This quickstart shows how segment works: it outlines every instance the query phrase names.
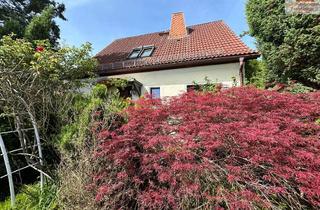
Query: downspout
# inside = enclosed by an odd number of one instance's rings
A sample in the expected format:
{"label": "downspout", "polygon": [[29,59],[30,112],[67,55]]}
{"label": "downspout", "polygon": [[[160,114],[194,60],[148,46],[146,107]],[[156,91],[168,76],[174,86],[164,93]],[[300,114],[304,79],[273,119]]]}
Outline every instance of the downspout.
{"label": "downspout", "polygon": [[240,57],[239,59],[240,65],[239,73],[240,79],[240,86],[244,86],[244,68],[245,64],[244,57]]}

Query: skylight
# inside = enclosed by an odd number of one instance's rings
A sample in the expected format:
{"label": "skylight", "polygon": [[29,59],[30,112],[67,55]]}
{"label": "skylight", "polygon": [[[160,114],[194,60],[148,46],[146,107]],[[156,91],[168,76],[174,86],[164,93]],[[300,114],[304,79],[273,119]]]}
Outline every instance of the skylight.
{"label": "skylight", "polygon": [[151,56],[153,52],[155,47],[153,46],[145,46],[141,47],[133,49],[128,58],[130,59],[134,59],[139,58],[149,57]]}
{"label": "skylight", "polygon": [[140,57],[147,57],[151,56],[152,53],[154,49],[154,47],[152,46],[148,47],[144,47]]}
{"label": "skylight", "polygon": [[137,48],[133,49],[133,50],[129,56],[130,59],[138,58],[142,50],[142,48]]}

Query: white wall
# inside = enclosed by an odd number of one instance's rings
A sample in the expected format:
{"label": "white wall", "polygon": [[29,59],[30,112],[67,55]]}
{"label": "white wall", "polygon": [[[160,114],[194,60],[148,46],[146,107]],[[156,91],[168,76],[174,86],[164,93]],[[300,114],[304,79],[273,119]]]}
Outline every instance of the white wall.
{"label": "white wall", "polygon": [[133,78],[143,84],[142,94],[149,92],[151,87],[160,87],[161,97],[175,96],[187,91],[187,85],[192,85],[194,81],[199,84],[204,84],[205,82],[204,78],[207,77],[214,82],[222,83],[226,87],[231,87],[233,83],[233,77],[235,77],[239,86],[240,84],[239,73],[240,63],[230,63],[228,64],[224,64],[212,65],[196,67],[175,69],[158,71],[136,73],[110,76],[105,78],[125,78],[123,79]]}

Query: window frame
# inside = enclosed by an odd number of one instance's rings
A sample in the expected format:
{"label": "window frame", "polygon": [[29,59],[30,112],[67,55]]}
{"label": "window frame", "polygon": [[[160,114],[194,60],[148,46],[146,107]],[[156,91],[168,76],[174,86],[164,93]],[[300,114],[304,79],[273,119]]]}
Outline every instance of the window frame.
{"label": "window frame", "polygon": [[201,91],[201,85],[195,84],[191,85],[187,85],[187,92],[197,91]]}
{"label": "window frame", "polygon": [[[161,88],[159,87],[150,87],[150,94],[152,99],[160,99],[161,97]],[[154,97],[153,90],[155,90],[155,89],[159,90],[159,96],[158,97]]]}
{"label": "window frame", "polygon": [[[154,51],[155,47],[153,46],[144,46],[141,51],[140,54],[139,58],[140,56],[140,58],[151,57]],[[147,56],[143,56],[143,53],[147,50],[151,50],[150,54]]]}
{"label": "window frame", "polygon": [[[139,58],[140,55],[143,50],[143,48],[141,47],[137,47],[139,48],[134,48],[131,52],[128,57],[128,59],[135,59]],[[133,53],[137,52],[138,52],[137,56],[133,57],[130,57],[134,54]]]}
{"label": "window frame", "polygon": [[[145,45],[147,46],[142,46],[134,48],[128,56],[128,59],[136,59],[140,58],[151,57],[154,51],[155,47],[156,46],[150,45]],[[146,56],[142,56],[145,50],[148,50],[151,49],[151,51],[150,55]],[[130,57],[136,52],[138,52],[137,56],[133,57]]]}

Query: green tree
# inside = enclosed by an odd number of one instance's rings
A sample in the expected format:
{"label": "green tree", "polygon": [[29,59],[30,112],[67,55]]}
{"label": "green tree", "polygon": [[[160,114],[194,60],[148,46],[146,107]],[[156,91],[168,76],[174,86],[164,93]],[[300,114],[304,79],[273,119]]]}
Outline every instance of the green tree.
{"label": "green tree", "polygon": [[31,41],[34,40],[42,40],[49,39],[51,44],[51,45],[55,45],[57,43],[57,39],[59,38],[60,29],[59,28],[54,22],[53,17],[54,19],[54,8],[52,7],[48,7],[43,10],[43,12],[38,16],[34,17],[31,21],[27,26],[25,30],[25,38],[26,38]]}
{"label": "green tree", "polygon": [[55,21],[55,18],[60,18],[66,20],[63,14],[65,10],[64,4],[57,3],[51,0],[0,0],[0,38],[4,36],[12,33],[16,34],[18,38],[22,38],[26,35],[30,39],[35,40],[42,39],[46,39],[50,40],[51,44],[56,45],[58,40],[60,36],[60,31],[58,26]]}
{"label": "green tree", "polygon": [[[28,132],[23,130],[23,128],[37,127],[40,132],[43,145],[44,165],[36,165],[48,174],[54,168],[49,166],[56,157],[51,147],[53,138],[60,130],[61,126],[66,122],[62,120],[70,108],[74,96],[85,83],[83,79],[93,74],[96,67],[96,62],[90,53],[91,49],[91,44],[85,44],[79,48],[64,47],[53,50],[48,41],[40,41],[30,42],[25,39],[17,39],[11,36],[4,36],[0,41],[0,131],[17,130],[17,136],[6,136],[7,146],[15,144],[12,149],[23,147],[23,153],[36,154],[36,148],[27,146],[34,144],[34,132]],[[13,167],[26,165],[25,161],[29,164],[34,164],[39,160],[25,155],[20,159],[14,158]],[[3,164],[0,157],[0,166]],[[28,175],[29,180],[33,175]],[[35,50],[34,46],[38,46]]]}
{"label": "green tree", "polygon": [[257,39],[258,48],[261,52],[269,70],[271,78],[278,81],[286,82],[290,79],[297,80],[305,85],[320,88],[320,15],[287,14],[285,11],[285,0],[248,0],[246,7],[246,14],[250,29],[250,35]]}
{"label": "green tree", "polygon": [[245,75],[247,84],[250,84],[255,86],[258,88],[265,88],[265,83],[267,82],[268,76],[268,70],[267,70],[265,62],[260,60],[251,60],[247,62],[245,68]]}
{"label": "green tree", "polygon": [[[22,149],[26,146],[23,129],[30,126],[31,122],[35,122],[42,134],[41,137],[47,139],[59,131],[63,123],[61,119],[71,102],[73,93],[78,91],[84,83],[83,78],[93,75],[96,65],[96,61],[90,56],[91,44],[86,44],[79,48],[70,48],[66,47],[55,50],[52,50],[49,44],[44,41],[33,43],[27,41],[23,39],[14,39],[10,36],[4,36],[0,43],[0,108],[3,112],[0,115],[8,117],[12,120],[15,128],[18,132],[20,142]],[[41,45],[35,50],[33,46],[36,44]]]}

